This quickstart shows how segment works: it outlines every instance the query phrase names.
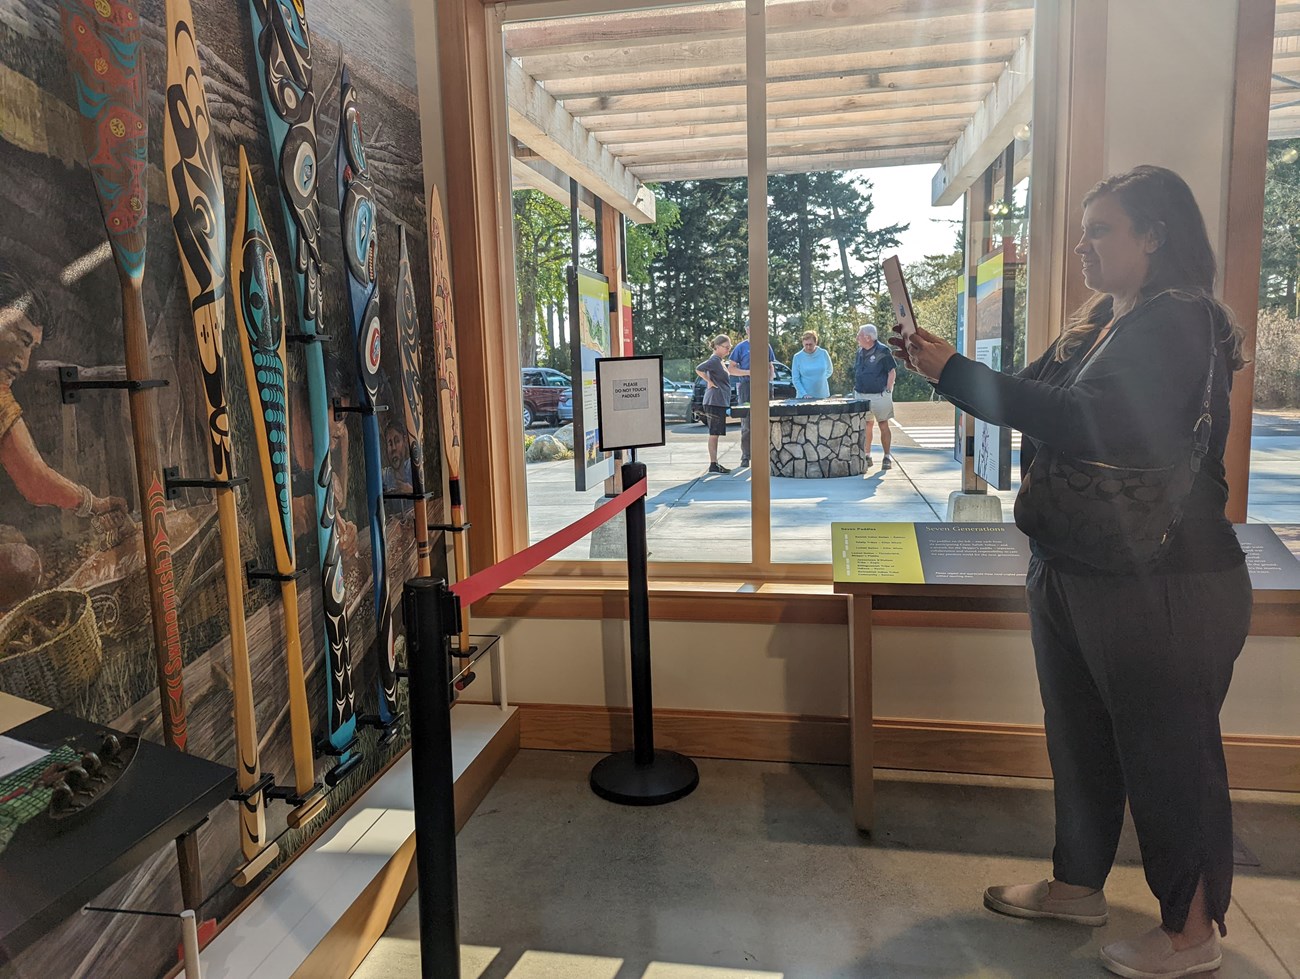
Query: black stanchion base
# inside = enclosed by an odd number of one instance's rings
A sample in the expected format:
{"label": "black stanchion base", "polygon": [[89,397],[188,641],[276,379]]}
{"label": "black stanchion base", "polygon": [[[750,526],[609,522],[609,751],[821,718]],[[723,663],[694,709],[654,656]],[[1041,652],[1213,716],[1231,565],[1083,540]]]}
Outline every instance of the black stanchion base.
{"label": "black stanchion base", "polygon": [[690,758],[672,751],[655,750],[653,760],[649,765],[636,765],[634,751],[629,750],[612,754],[598,762],[591,771],[590,784],[593,791],[602,798],[621,805],[638,806],[651,806],[669,803],[687,796],[699,785],[698,768]]}

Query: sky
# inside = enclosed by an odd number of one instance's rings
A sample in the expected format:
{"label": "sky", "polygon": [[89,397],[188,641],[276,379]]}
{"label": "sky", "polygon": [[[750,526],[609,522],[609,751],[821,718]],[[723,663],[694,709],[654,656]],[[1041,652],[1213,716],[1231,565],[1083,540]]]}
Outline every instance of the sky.
{"label": "sky", "polygon": [[931,205],[931,180],[937,169],[933,164],[860,170],[855,173],[872,181],[874,207],[869,220],[870,227],[878,228],[895,223],[909,223],[911,228],[901,236],[902,243],[897,253],[904,265],[917,261],[928,255],[949,253],[953,247],[962,217],[961,200],[949,206],[936,208]]}

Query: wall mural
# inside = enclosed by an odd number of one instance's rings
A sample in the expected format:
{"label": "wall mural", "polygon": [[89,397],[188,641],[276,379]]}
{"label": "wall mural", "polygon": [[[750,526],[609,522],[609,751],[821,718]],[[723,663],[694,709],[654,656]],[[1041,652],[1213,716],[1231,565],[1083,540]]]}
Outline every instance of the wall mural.
{"label": "wall mural", "polygon": [[[379,537],[372,533],[367,449],[386,489],[411,492],[410,403],[434,406],[422,421],[427,486],[440,486],[436,380],[429,371],[413,400],[404,390],[398,329],[414,317],[419,362],[435,363],[413,34],[408,5],[337,0],[194,0],[167,5],[161,0],[0,0],[0,313],[0,689],[233,766],[249,786],[268,771],[293,799],[226,803],[198,833],[204,921],[219,922],[250,892],[231,882],[253,857],[287,860],[407,742],[404,686],[391,704],[383,695],[388,643],[378,643],[372,540],[386,537],[389,594],[417,571],[411,501],[391,503]],[[1,968],[0,976],[159,975],[176,963],[177,930],[165,919],[81,914]],[[381,360],[365,387],[388,412],[335,419],[329,399],[354,403],[359,389],[347,250],[340,235],[340,187],[318,173],[336,151],[345,59],[365,122],[339,156],[364,183],[377,262],[365,259],[378,305]],[[171,911],[181,908],[177,852],[169,847],[93,902],[102,906]],[[57,376],[69,366],[83,379],[160,378],[169,384],[134,392],[84,391],[78,404],[62,404]],[[190,479],[251,478],[236,487],[186,489],[172,502],[161,491],[165,466]],[[398,724],[388,745],[356,719],[389,711]],[[241,565],[249,562],[274,577],[246,580]],[[434,500],[428,519],[445,523],[441,500]],[[377,425],[377,457],[362,432]],[[441,549],[434,548],[434,574],[444,574]]]}

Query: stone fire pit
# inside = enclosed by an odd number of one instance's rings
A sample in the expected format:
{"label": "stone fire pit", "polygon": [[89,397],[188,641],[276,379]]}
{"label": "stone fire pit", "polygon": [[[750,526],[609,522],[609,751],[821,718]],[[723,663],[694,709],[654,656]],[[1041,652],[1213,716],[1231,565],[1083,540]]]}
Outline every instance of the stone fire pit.
{"label": "stone fire pit", "polygon": [[[791,400],[769,403],[771,476],[802,478],[818,478],[862,475],[866,470],[862,447],[869,401],[843,398],[831,398],[813,401]],[[748,412],[748,405],[732,408],[733,417]]]}

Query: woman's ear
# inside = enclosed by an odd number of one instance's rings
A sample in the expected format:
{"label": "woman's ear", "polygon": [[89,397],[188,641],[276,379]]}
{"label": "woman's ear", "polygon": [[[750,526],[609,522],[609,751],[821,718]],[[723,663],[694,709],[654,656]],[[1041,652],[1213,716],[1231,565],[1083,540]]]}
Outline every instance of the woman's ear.
{"label": "woman's ear", "polygon": [[1153,222],[1151,229],[1146,233],[1146,242],[1144,250],[1147,254],[1151,254],[1163,247],[1166,241],[1167,235],[1166,226],[1164,222]]}

